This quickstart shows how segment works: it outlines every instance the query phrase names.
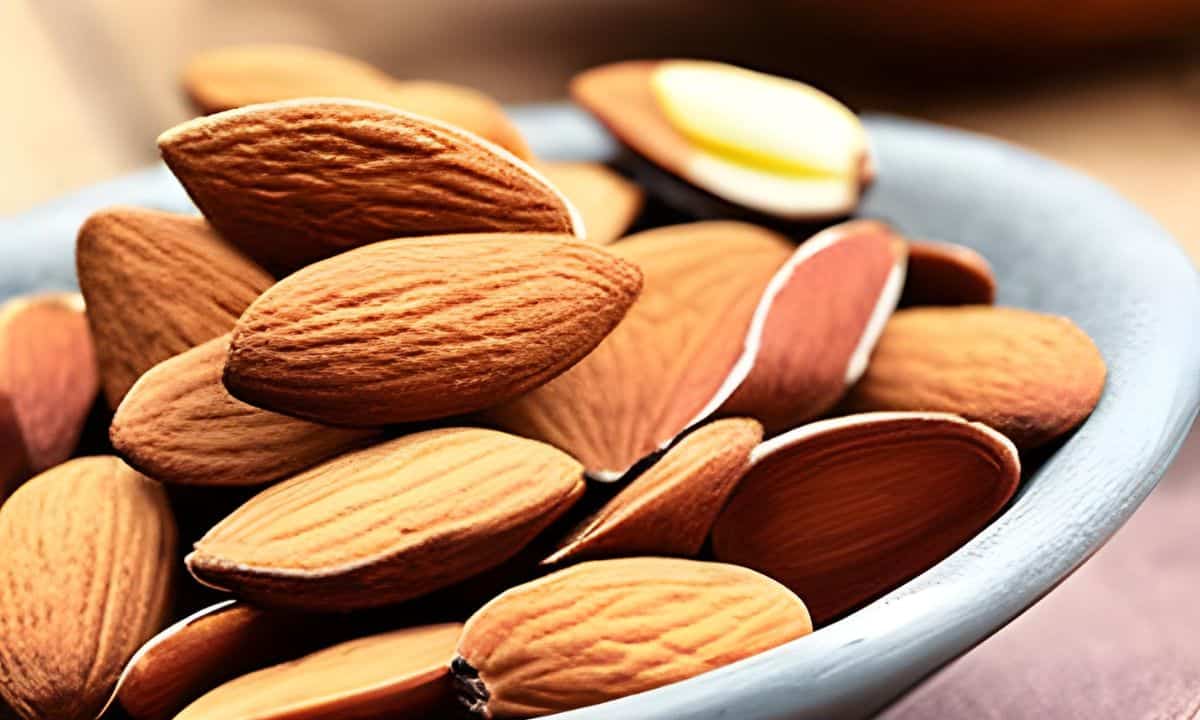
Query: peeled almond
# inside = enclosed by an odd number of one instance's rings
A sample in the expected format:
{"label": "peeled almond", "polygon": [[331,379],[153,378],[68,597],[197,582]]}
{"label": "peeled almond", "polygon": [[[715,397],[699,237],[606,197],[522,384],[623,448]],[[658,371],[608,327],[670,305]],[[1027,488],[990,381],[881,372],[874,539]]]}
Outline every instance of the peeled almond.
{"label": "peeled almond", "polygon": [[98,376],[92,340],[84,313],[82,298],[77,294],[51,294],[17,298],[0,305],[0,503],[24,478],[65,461],[74,451],[98,389]]}
{"label": "peeled almond", "polygon": [[735,418],[715,421],[691,433],[568,536],[544,562],[548,564],[590,558],[641,555],[664,556],[694,556],[698,554],[721,508],[749,466],[750,454],[762,439],[762,426],[754,420]]}
{"label": "peeled almond", "polygon": [[967,247],[951,243],[927,241],[908,241],[908,263],[904,289],[900,302],[901,306],[991,305],[995,300],[996,282],[989,264],[983,256]]}
{"label": "peeled almond", "polygon": [[812,626],[804,603],[782,585],[747,568],[717,563],[665,558],[627,558],[583,563],[506,591],[477,611],[466,623],[452,668],[460,699],[478,716],[497,719],[534,717],[595,704],[673,683],[742,659],[811,633]]}
{"label": "peeled almond", "polygon": [[417,238],[376,243],[312,265],[279,282],[243,314],[233,334],[223,382],[235,397],[266,409],[329,424],[371,426],[443,417],[488,408],[543,384],[583,358],[616,326],[641,290],[641,274],[635,264],[588,243],[567,236],[524,233]]}
{"label": "peeled almond", "polygon": [[278,275],[360,245],[398,237],[479,232],[536,232],[584,235],[578,212],[540,173],[510,153],[452,125],[376,103],[335,99],[306,99],[250,106],[188,121],[162,134],[157,141],[164,160],[199,208],[221,235]]}
{"label": "peeled almond", "polygon": [[847,215],[856,206],[869,162],[866,134],[856,115],[838,101],[803,83],[713,62],[686,60],[621,62],[592,69],[574,78],[571,87],[572,96],[636,153],[671,174],[724,201],[755,212],[788,221],[825,219]]}
{"label": "peeled almond", "polygon": [[715,558],[757,569],[803,595],[816,623],[827,622],[925,571],[979,532],[1012,497],[1021,473],[1016,448],[1001,434],[984,425],[941,413],[866,413],[812,423],[772,439],[755,450],[750,469],[715,524],[712,539]]}
{"label": "peeled almond", "polygon": [[260,670],[228,682],[201,697],[176,716],[174,720],[227,720],[234,718],[261,720],[320,720],[330,718],[424,718],[439,710],[453,708],[453,696],[448,669],[462,626],[454,623],[404,629],[341,643],[291,662]]}
{"label": "peeled almond", "polygon": [[586,240],[597,244],[606,245],[622,237],[636,218],[642,207],[644,200],[643,192],[639,186],[599,163],[577,162],[542,162],[535,166],[579,209],[586,231]]}
{"label": "peeled almond", "polygon": [[584,491],[582,468],[575,460],[547,445],[491,430],[452,428],[414,434],[343,455],[258,494],[203,536],[187,559],[188,568],[198,580],[264,606],[314,610],[344,610],[385,605],[420,596],[470,577],[509,559],[574,503]]}
{"label": "peeled almond", "polygon": [[100,211],[89,217],[79,231],[76,258],[79,280],[96,343],[104,389],[111,408],[115,409],[134,382],[151,367],[196,345],[228,332],[241,312],[274,281],[266,272],[221,240],[203,218],[145,209],[116,207]]}
{"label": "peeled almond", "polygon": [[370,64],[327,50],[296,45],[259,44],[226,47],[202,52],[191,59],[182,75],[184,88],[193,103],[203,113],[214,113],[254,104],[309,97],[336,97],[379,102],[410,112],[429,116],[463,128],[497,144],[524,158],[530,157],[528,146],[495,100],[473,89],[449,84],[418,81],[399,81]]}
{"label": "peeled almond", "polygon": [[113,446],[128,462],[161,482],[195,485],[256,485],[289,476],[330,457],[360,445],[377,435],[378,431],[333,428],[262,410],[230,397],[221,381],[230,338],[226,334],[157,365],[140,378],[119,406],[109,429]]}
{"label": "peeled almond", "polygon": [[759,337],[752,370],[722,408],[724,414],[747,415],[759,419],[772,435],[813,419],[829,411],[866,370],[868,358],[897,302],[904,279],[905,241],[884,224],[871,221],[853,221],[831,227],[809,238],[770,281],[750,335]]}
{"label": "peeled almond", "polygon": [[1014,308],[983,306],[968,306],[952,308],[915,308],[898,311],[888,323],[874,351],[867,371],[848,397],[845,406],[856,411],[911,410],[950,412],[994,426],[1022,449],[1040,446],[1069,432],[1083,422],[1098,403],[1105,384],[1106,365],[1099,351],[1087,334],[1067,318]]}

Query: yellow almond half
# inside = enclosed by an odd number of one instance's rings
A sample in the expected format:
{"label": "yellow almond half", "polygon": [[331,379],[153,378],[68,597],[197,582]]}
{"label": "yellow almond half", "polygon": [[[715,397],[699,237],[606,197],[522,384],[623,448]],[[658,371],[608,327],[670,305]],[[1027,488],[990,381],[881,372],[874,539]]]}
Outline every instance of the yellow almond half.
{"label": "yellow almond half", "polygon": [[232,397],[221,382],[230,338],[226,334],[154,366],[138,380],[119,406],[110,426],[110,438],[115,449],[132,465],[160,481],[191,485],[256,485],[286,477],[357,446],[378,435],[376,430],[336,428],[312,423],[252,407]]}
{"label": "yellow almond half", "polygon": [[952,243],[910,240],[908,244],[908,263],[904,289],[900,301],[900,306],[949,305],[991,305],[995,300],[996,282],[989,263],[983,256],[970,248]]}
{"label": "yellow almond half", "polygon": [[550,380],[584,357],[617,325],[640,292],[642,278],[635,264],[594,245],[565,236],[524,233],[413,238],[372,244],[309,266],[279,282],[245,311],[234,330],[223,382],[235,397],[260,407],[332,425],[372,426],[429,419],[476,411],[509,400]]}
{"label": "yellow almond half", "polygon": [[805,84],[717,63],[687,60],[621,62],[589,70],[572,80],[571,91],[576,101],[595,115],[624,143],[654,164],[727,202],[785,220],[807,220],[846,216],[857,203],[869,161],[866,133],[855,115],[838,101]]}
{"label": "yellow almond half", "polygon": [[846,399],[846,407],[855,411],[916,410],[951,412],[988,424],[1008,436],[1021,449],[1037,447],[1066,434],[1085,420],[1100,400],[1106,377],[1106,365],[1097,347],[1085,332],[1067,318],[1014,308],[982,306],[912,308],[899,311],[889,321],[875,349],[867,371]]}
{"label": "yellow almond half", "polygon": [[762,439],[763,431],[759,423],[750,419],[732,418],[713,422],[692,432],[561,542],[556,551],[543,562],[547,564],[590,558],[638,555],[694,556],[698,554],[721,508],[749,466],[750,454]]}
{"label": "yellow almond half", "polygon": [[584,488],[580,463],[548,445],[490,430],[453,427],[414,434],[340,456],[258,494],[203,536],[186,562],[196,579],[264,606],[314,610],[343,610],[386,605],[417,597],[468,578],[508,560],[579,498]]}
{"label": "yellow almond half", "polygon": [[256,44],[225,47],[199,53],[190,60],[183,74],[184,89],[195,106],[203,113],[214,113],[254,104],[309,97],[341,97],[389,104],[406,111],[429,116],[460,127],[504,147],[523,159],[530,156],[528,146],[495,100],[473,89],[450,84],[420,81],[400,81],[368,63],[327,50],[296,45]]}
{"label": "yellow almond half", "polygon": [[0,306],[0,503],[24,478],[65,461],[75,449],[90,409],[96,397],[99,383],[93,344],[80,295],[68,293],[29,296],[12,299]]}
{"label": "yellow almond half", "polygon": [[371,102],[316,98],[252,105],[188,121],[160,135],[158,142],[162,157],[200,210],[224,238],[279,275],[354,247],[397,237],[480,232],[544,232],[582,236],[584,231],[577,210],[539,172],[498,145],[440,121]]}
{"label": "yellow almond half", "polygon": [[580,211],[586,231],[587,241],[602,245],[606,245],[622,237],[636,218],[643,206],[644,194],[639,186],[599,163],[579,162],[542,162],[535,165]]}
{"label": "yellow almond half", "polygon": [[477,611],[466,623],[452,668],[460,699],[479,716],[496,719],[533,717],[595,704],[669,684],[709,671],[809,634],[813,628],[804,603],[780,584],[747,568],[717,563],[665,558],[630,558],[586,562],[506,591]]}
{"label": "yellow almond half", "polygon": [[420,718],[453,707],[453,694],[449,679],[449,664],[463,626],[453,623],[409,628],[348,641],[311,654],[297,660],[258,671],[230,681],[199,698],[176,716],[176,720],[227,720],[231,718],[252,718],[256,720],[320,720],[326,718],[358,718],[377,717]]}
{"label": "yellow almond half", "polygon": [[176,536],[174,522],[162,487],[134,471],[115,457],[99,456],[71,460],[37,476],[21,487],[0,508],[0,649],[0,697],[26,720],[94,720],[105,708],[124,665],[142,643],[160,629],[169,612]]}
{"label": "yellow almond half", "polygon": [[751,466],[714,526],[712,542],[716,559],[753,568],[779,581],[803,597],[817,623],[825,623],[925,571],[978,533],[1010,499],[1019,482],[1020,466],[1016,449],[1004,436],[986,426],[941,413],[866,413],[817,422],[795,429],[757,447]]}
{"label": "yellow almond half", "polygon": [[274,281],[263,269],[223,242],[203,218],[153,210],[119,207],[102,210],[90,216],[79,231],[76,252],[77,271],[97,349],[105,393],[111,407],[115,409],[134,382],[151,367],[196,345],[229,332],[240,313]]}

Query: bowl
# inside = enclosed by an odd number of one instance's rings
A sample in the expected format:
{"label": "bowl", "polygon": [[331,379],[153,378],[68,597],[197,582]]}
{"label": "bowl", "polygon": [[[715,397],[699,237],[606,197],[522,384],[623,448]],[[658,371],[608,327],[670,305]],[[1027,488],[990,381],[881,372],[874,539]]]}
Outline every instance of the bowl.
{"label": "bowl", "polygon": [[[976,248],[991,261],[999,282],[999,303],[1069,316],[1092,336],[1109,364],[1108,385],[1094,414],[1031,473],[1007,510],[969,543],[931,569],[878,600],[807,637],[689,680],[601,705],[556,715],[559,720],[606,720],[615,716],[648,720],[794,720],[868,717],[926,676],[1002,627],[1068,576],[1121,526],[1157,483],[1179,447],[1200,403],[1200,281],[1188,257],[1154,221],[1096,182],[1039,157],[997,141],[913,121],[875,116],[865,119],[878,160],[878,177],[859,213],[888,220],[909,236],[951,240]],[[76,229],[90,211],[109,204],[129,204],[188,212],[192,206],[170,174],[161,166],[92,187],[0,223],[0,298],[29,291],[74,288],[73,248]],[[515,108],[513,114],[539,156],[556,159],[604,159],[617,150],[610,139],[582,113],[562,104]]]}

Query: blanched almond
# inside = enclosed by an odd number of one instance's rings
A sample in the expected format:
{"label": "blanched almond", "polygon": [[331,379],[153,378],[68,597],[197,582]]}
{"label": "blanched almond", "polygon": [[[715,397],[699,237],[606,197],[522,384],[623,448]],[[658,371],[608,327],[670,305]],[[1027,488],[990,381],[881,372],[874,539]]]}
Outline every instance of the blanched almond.
{"label": "blanched almond", "polygon": [[636,218],[643,205],[644,196],[640,187],[599,163],[577,162],[542,162],[535,165],[574,205],[580,212],[586,231],[586,240],[597,244],[606,245],[622,237]]}
{"label": "blanched almond", "polygon": [[989,264],[983,256],[970,248],[952,243],[910,240],[908,244],[908,266],[903,293],[900,302],[901,306],[946,305],[991,305],[995,300],[996,282]]}

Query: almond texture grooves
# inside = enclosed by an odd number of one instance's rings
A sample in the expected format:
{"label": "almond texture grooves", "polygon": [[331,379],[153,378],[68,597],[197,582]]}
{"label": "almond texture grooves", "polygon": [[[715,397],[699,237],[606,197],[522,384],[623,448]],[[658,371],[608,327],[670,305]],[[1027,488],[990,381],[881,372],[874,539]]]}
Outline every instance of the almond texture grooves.
{"label": "almond texture grooves", "polygon": [[198,207],[223,236],[278,275],[357,246],[397,237],[478,232],[539,232],[583,235],[577,210],[537,172],[510,153],[474,135],[432,119],[364,101],[310,99],[255,105],[189,121],[164,133],[158,141],[162,156]]}
{"label": "almond texture grooves", "polygon": [[76,252],[77,272],[96,342],[105,394],[113,410],[140,375],[155,365],[203,342],[228,332],[241,312],[274,281],[267,273],[222,241],[202,218],[158,211],[132,208],[112,208],[92,214],[80,229]]}
{"label": "almond texture grooves", "polygon": [[529,234],[488,234],[394,240],[356,249],[299,271],[273,287],[245,312],[234,330],[223,382],[235,397],[264,408],[320,422],[344,425],[379,425],[443,417],[478,410],[506,401],[555,377],[587,354],[616,326],[641,290],[641,274],[634,264],[587,243],[564,236]]}
{"label": "almond texture grooves", "polygon": [[1012,498],[1021,474],[1016,449],[1004,436],[985,426],[941,413],[867,413],[811,423],[765,443],[755,451],[753,464],[713,527],[713,551],[718,560],[744,565],[769,575],[803,596],[816,622],[825,623],[928,569],[976,534]]}
{"label": "almond texture grooves", "polygon": [[96,456],[69,461],[28,481],[0,509],[0,680],[0,696],[26,720],[93,720],[104,709],[124,664],[139,646],[160,628],[168,613],[175,539],[174,524],[162,488],[112,457]]}
{"label": "almond texture grooves", "polygon": [[461,700],[479,717],[496,719],[534,717],[599,703],[682,680],[750,656],[812,632],[806,605],[783,586],[749,569],[725,564],[666,558],[631,558],[583,563],[506,591],[475,613],[466,623],[453,667]]}
{"label": "almond texture grooves", "polygon": [[508,559],[575,502],[583,492],[582,468],[576,461],[547,445],[489,430],[454,428],[417,433],[338,457],[258,494],[201,538],[186,563],[200,582],[228,590],[259,605],[314,610],[344,610],[397,603],[461,581]]}
{"label": "almond texture grooves", "polygon": [[900,302],[901,306],[944,305],[991,305],[995,300],[996,282],[990,266],[986,259],[972,249],[952,243],[910,240],[908,247],[908,268],[904,290]]}

